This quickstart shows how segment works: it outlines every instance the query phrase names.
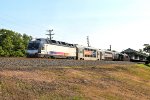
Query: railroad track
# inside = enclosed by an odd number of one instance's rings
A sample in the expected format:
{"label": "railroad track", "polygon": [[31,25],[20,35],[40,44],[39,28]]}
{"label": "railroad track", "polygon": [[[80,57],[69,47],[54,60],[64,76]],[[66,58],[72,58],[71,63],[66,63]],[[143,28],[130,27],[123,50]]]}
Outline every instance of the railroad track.
{"label": "railroad track", "polygon": [[81,61],[77,60],[73,60],[59,59],[55,59],[39,58],[0,58],[0,66],[1,68],[8,67],[18,67],[16,66],[20,67],[27,66],[33,67],[31,66],[36,67],[49,67],[49,66],[53,67],[60,66],[58,67],[65,66],[84,66],[82,67],[91,66],[96,66],[100,65],[113,64],[122,64],[120,65],[127,64],[133,64],[133,62],[123,61],[89,61],[79,60]]}

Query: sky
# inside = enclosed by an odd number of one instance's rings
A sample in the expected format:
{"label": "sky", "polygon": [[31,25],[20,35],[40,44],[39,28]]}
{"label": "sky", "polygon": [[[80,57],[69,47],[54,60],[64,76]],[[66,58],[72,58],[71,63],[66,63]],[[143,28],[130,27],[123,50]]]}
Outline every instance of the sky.
{"label": "sky", "polygon": [[112,46],[112,50],[121,51],[130,48],[137,50],[142,49],[144,44],[149,44],[150,42],[150,0],[0,0],[0,29],[4,28],[5,29],[9,29],[22,34],[25,33],[35,38],[47,38],[48,36],[44,34],[48,34],[47,30],[51,29],[55,30],[51,33],[54,33],[53,39],[81,45],[87,46],[87,36],[89,36],[90,46],[101,49],[109,49],[110,44]]}

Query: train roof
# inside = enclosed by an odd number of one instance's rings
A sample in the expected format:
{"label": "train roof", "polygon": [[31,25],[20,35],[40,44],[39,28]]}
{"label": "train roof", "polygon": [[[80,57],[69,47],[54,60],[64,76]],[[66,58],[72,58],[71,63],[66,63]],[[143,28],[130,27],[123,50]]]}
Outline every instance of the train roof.
{"label": "train roof", "polygon": [[33,40],[34,41],[40,41],[47,44],[59,45],[64,46],[71,47],[75,47],[77,45],[69,43],[61,41],[53,40],[46,39],[42,38],[38,38]]}
{"label": "train roof", "polygon": [[81,48],[93,49],[98,50],[97,48],[85,46],[76,44],[76,47]]}

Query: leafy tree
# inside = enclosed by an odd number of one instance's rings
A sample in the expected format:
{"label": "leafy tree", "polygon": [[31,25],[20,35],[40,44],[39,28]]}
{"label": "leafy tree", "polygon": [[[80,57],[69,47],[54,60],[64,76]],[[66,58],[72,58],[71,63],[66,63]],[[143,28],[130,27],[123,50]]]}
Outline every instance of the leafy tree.
{"label": "leafy tree", "polygon": [[138,50],[140,51],[138,52],[143,53],[143,50],[141,49]]}
{"label": "leafy tree", "polygon": [[142,49],[146,52],[149,53],[150,56],[150,45],[148,44],[144,44],[145,47]]}
{"label": "leafy tree", "polygon": [[25,47],[26,48],[27,48],[29,41],[32,40],[32,37],[25,34],[24,33],[22,37],[23,39],[23,44]]}
{"label": "leafy tree", "polygon": [[12,40],[8,35],[7,37],[3,39],[2,44],[3,44],[3,48],[4,50],[8,50],[9,51],[13,49],[14,45],[12,44]]}
{"label": "leafy tree", "polygon": [[146,62],[147,65],[150,61],[150,46],[149,44],[144,44],[145,47],[142,49],[146,52],[149,53],[149,56],[147,58],[148,62]]}
{"label": "leafy tree", "polygon": [[4,56],[4,49],[3,51],[2,46],[0,46],[0,55],[3,56]]}
{"label": "leafy tree", "polygon": [[0,29],[0,56],[11,56],[20,57],[25,56],[25,52],[27,48],[28,43],[32,38],[32,37],[25,34],[21,35],[22,34],[13,31],[4,29]]}

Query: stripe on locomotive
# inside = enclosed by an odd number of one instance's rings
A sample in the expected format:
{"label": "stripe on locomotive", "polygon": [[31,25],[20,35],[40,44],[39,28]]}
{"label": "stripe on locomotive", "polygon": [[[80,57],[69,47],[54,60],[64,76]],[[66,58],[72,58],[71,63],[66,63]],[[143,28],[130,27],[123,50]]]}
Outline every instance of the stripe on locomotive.
{"label": "stripe on locomotive", "polygon": [[69,54],[70,53],[58,52],[54,51],[50,51],[49,54],[51,55],[55,55],[68,56]]}

